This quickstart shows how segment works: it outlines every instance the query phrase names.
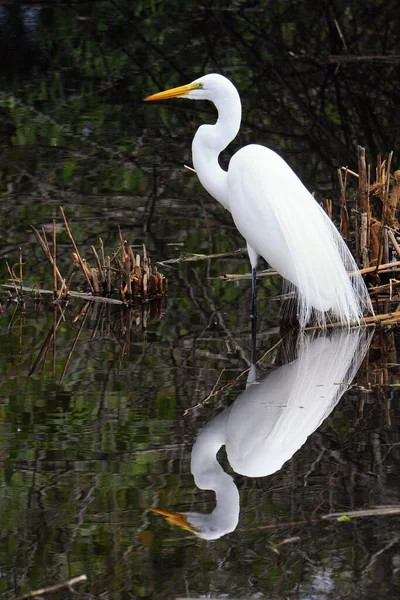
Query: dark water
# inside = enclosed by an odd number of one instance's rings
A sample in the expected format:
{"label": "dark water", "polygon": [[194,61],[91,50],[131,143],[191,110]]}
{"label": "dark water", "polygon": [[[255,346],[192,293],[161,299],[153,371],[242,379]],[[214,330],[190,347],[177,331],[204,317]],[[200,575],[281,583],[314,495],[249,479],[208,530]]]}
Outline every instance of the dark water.
{"label": "dark water", "polygon": [[[279,342],[279,277],[259,281],[258,353],[269,351],[260,367],[268,379],[246,389],[247,369],[250,363],[249,281],[226,282],[218,275],[248,271],[246,254],[216,259],[159,266],[170,284],[166,305],[150,307],[144,332],[142,309],[130,312],[72,300],[62,315],[45,297],[39,303],[27,298],[24,308],[2,300],[0,360],[1,385],[0,408],[0,591],[6,599],[86,573],[89,583],[76,586],[75,598],[265,597],[270,598],[398,598],[400,591],[399,516],[372,516],[349,521],[323,520],[322,515],[400,503],[399,471],[398,342],[395,329],[377,332],[354,387],[339,400],[337,389],[353,376],[364,343],[340,339],[305,341],[296,349],[299,362],[285,368],[288,341]],[[154,92],[191,81],[205,72],[219,71],[235,80],[245,105],[241,133],[221,160],[249,140],[264,143],[281,152],[320,200],[330,196],[337,203],[336,167],[346,164],[356,169],[356,143],[366,146],[369,157],[399,149],[398,20],[397,3],[325,4],[281,2],[277,4],[126,2],[0,4],[0,152],[1,276],[8,280],[6,262],[16,266],[22,246],[25,284],[51,288],[52,272],[29,226],[50,230],[53,218],[57,219],[59,267],[64,276],[71,270],[71,249],[57,206],[63,205],[80,250],[88,259],[100,236],[109,252],[118,248],[118,227],[139,252],[144,242],[154,262],[176,258],[181,252],[210,254],[233,251],[245,246],[227,212],[205,193],[183,164],[190,164],[190,143],[197,125],[214,117],[212,106],[178,100],[156,105],[144,105],[142,98]],[[191,470],[192,447],[200,431],[204,446],[194,475],[204,482],[217,468],[211,454],[220,443],[233,442],[217,455],[226,474],[212,526],[214,540],[206,541],[193,534],[193,517],[168,516],[187,528],[176,527],[148,507],[179,513],[213,513],[216,494],[196,487]],[[327,390],[325,412],[316,417],[309,386],[320,380]],[[303,399],[298,416],[285,412],[280,427],[270,428],[295,390]],[[242,464],[233,472],[234,441],[241,441]],[[257,477],[246,473],[257,457]],[[196,517],[197,535],[205,518]],[[279,453],[289,460],[279,469]]]}

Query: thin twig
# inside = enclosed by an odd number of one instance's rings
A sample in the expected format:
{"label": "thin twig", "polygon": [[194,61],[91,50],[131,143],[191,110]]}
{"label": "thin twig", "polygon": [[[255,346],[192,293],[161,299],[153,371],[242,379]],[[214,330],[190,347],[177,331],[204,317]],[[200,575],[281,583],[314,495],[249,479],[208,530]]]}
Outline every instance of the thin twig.
{"label": "thin twig", "polygon": [[107,293],[111,293],[111,280],[110,261],[110,257],[108,256],[107,255],[105,265],[106,263],[106,268],[107,286]]}
{"label": "thin twig", "polygon": [[211,259],[218,258],[222,258],[240,255],[247,253],[247,248],[242,248],[230,252],[214,254],[206,255],[201,254],[181,255],[180,257],[163,261],[159,261],[155,264],[163,266],[169,264],[176,264],[184,262],[192,262]]}
{"label": "thin twig", "polygon": [[102,238],[99,238],[99,240],[101,251],[102,260],[103,266],[103,270],[105,267],[105,257],[104,246]]}
{"label": "thin twig", "polygon": [[69,237],[71,241],[77,256],[79,264],[80,264],[81,268],[89,287],[93,294],[94,290],[91,282],[86,271],[81,257],[77,246],[75,242],[68,224],[63,208],[59,206],[60,211],[63,218],[66,230]]}
{"label": "thin twig", "polygon": [[104,278],[103,270],[102,268],[98,254],[94,246],[92,245],[91,244],[91,249],[96,261],[101,279],[103,285],[105,279]]}
{"label": "thin twig", "polygon": [[57,258],[56,235],[56,223],[54,218],[53,220],[52,226],[53,240],[53,286],[54,296],[57,297],[57,268],[56,264]]}
{"label": "thin twig", "polygon": [[342,166],[341,168],[344,172],[345,171],[351,175],[357,178],[359,178],[359,175],[355,172],[351,170],[346,167]]}
{"label": "thin twig", "polygon": [[338,22],[335,18],[334,20],[335,26],[336,28],[343,45],[343,47],[346,53],[348,50],[347,45],[344,37]]}
{"label": "thin twig", "polygon": [[13,285],[12,286],[8,286],[8,288],[14,289],[17,297],[19,296],[18,290],[16,285],[14,277],[11,269],[7,261],[6,260],[6,265]]}
{"label": "thin twig", "polygon": [[[45,255],[48,259],[51,265],[52,267],[53,265],[53,258],[46,242],[42,237],[37,229],[32,225],[30,225],[31,229],[32,229],[37,240]],[[62,288],[64,284],[64,280],[59,271],[57,267],[56,266],[56,270],[57,276],[60,281]]]}
{"label": "thin twig", "polygon": [[22,294],[23,276],[23,271],[22,252],[22,247],[20,247],[19,250],[19,271],[20,289],[20,295],[22,298]]}
{"label": "thin twig", "polygon": [[[367,317],[360,317],[360,325],[374,326],[379,324],[382,325],[389,325],[398,323],[400,320],[400,311],[396,311],[389,313],[384,313]],[[328,328],[343,327],[347,326],[347,323],[341,322],[336,322],[332,323],[328,323],[326,326]],[[304,331],[319,330],[321,326],[315,325],[317,326],[309,326],[304,328]],[[354,322],[352,326],[353,328],[357,328],[360,326]]]}
{"label": "thin twig", "polygon": [[[252,273],[238,274],[232,274],[229,273],[221,275],[216,278],[231,281],[243,280],[252,279]],[[279,273],[273,269],[268,269],[257,272],[257,278],[270,277],[270,276],[279,275]]]}

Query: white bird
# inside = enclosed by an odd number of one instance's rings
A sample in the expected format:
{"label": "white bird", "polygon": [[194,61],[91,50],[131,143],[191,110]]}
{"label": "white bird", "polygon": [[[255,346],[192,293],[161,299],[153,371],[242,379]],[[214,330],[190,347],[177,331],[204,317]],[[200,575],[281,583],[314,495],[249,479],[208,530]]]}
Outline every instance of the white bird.
{"label": "white bird", "polygon": [[365,312],[373,314],[370,297],[356,263],[341,236],[329,218],[285,161],[272,150],[260,145],[248,145],[238,151],[230,160],[228,171],[224,171],[219,165],[218,156],[236,136],[239,130],[241,119],[241,102],[237,90],[228,79],[218,74],[208,74],[188,84],[152,95],[145,100],[159,100],[177,97],[213,102],[218,112],[218,121],[213,125],[202,125],[196,132],[192,145],[193,164],[198,177],[205,189],[227,209],[231,212],[236,227],[246,240],[252,271],[253,298],[252,313],[255,317],[255,290],[257,261],[260,254],[286,280],[288,289],[297,288],[298,321],[303,328],[311,319],[324,328],[329,321],[337,321],[346,325],[357,324]]}
{"label": "white bird", "polygon": [[345,329],[336,331],[329,337],[310,338],[302,333],[297,349],[297,359],[276,369],[259,382],[255,381],[255,367],[251,367],[247,387],[230,407],[219,414],[201,430],[192,449],[191,458],[191,469],[196,485],[201,489],[214,491],[216,496],[216,508],[209,514],[195,512],[181,513],[155,508],[149,509],[163,515],[170,523],[190,531],[200,538],[211,540],[232,532],[238,524],[240,509],[239,492],[231,476],[226,474],[216,458],[220,447],[225,444],[228,461],[235,472],[250,477],[263,477],[278,471],[304,443],[309,435],[316,430],[337,404],[354,377],[368,348],[372,335],[364,327],[349,331]]}

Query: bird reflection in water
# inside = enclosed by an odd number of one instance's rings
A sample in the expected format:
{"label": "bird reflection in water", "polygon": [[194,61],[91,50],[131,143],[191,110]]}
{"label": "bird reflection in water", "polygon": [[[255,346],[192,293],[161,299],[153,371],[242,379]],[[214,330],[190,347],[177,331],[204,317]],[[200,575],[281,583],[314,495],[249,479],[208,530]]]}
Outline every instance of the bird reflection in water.
{"label": "bird reflection in water", "polygon": [[302,332],[297,342],[295,353],[296,359],[281,366],[258,381],[255,364],[249,371],[246,388],[231,406],[220,413],[201,430],[192,449],[191,458],[191,470],[197,487],[203,490],[214,490],[216,497],[216,506],[209,515],[195,512],[179,513],[153,508],[149,509],[164,516],[170,524],[177,525],[206,540],[217,539],[235,530],[239,521],[240,503],[239,492],[231,476],[224,471],[217,459],[218,450],[225,444],[228,462],[236,473],[251,477],[264,477],[276,472],[287,462],[332,411],[354,378],[369,346],[372,334],[361,328],[353,330],[340,330],[327,334],[309,336]]}

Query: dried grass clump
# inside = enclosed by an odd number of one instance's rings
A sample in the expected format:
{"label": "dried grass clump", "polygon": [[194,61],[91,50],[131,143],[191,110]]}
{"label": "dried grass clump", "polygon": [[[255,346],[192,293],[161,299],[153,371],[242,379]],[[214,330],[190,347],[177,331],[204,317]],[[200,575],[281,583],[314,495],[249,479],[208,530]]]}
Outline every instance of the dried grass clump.
{"label": "dried grass clump", "polygon": [[[115,300],[125,304],[136,304],[138,300],[145,301],[163,297],[167,291],[167,281],[159,271],[156,266],[152,266],[144,244],[142,258],[138,253],[134,254],[132,247],[123,237],[119,229],[119,247],[110,255],[105,252],[103,241],[99,239],[100,250],[91,245],[92,259],[92,265],[81,254],[74,239],[63,209],[60,207],[66,230],[71,241],[74,251],[72,252],[73,266],[71,273],[67,278],[62,277],[57,265],[57,249],[55,220],[53,224],[52,246],[50,246],[44,228],[40,234],[36,228],[32,227],[34,233],[37,240],[53,269],[53,292],[56,300],[64,300],[71,295],[76,296],[83,295],[86,300],[88,295],[99,298]],[[83,276],[83,280],[79,285],[80,291],[71,292],[72,281],[78,272]]]}
{"label": "dried grass clump", "polygon": [[110,256],[105,257],[102,242],[100,241],[102,260],[95,248],[90,246],[97,266],[91,266],[85,258],[80,258],[76,252],[71,253],[75,267],[83,273],[85,278],[82,284],[82,290],[106,297],[116,295],[124,302],[140,299],[148,300],[165,296],[167,289],[167,282],[156,266],[152,266],[147,254],[145,245],[143,245],[143,257],[133,251],[131,246],[122,237],[120,231],[120,248]]}
{"label": "dried grass clump", "polygon": [[[392,168],[393,155],[391,151],[385,161],[378,155],[375,169],[371,169],[371,165],[366,162],[365,149],[358,146],[358,174],[343,167],[338,172],[341,191],[340,205],[341,209],[341,230],[344,237],[354,245],[356,258],[361,267],[361,272],[367,274],[370,280],[374,285],[370,289],[371,295],[381,300],[399,300],[400,283],[395,276],[400,269],[400,228],[399,219],[400,197],[400,169],[391,174]],[[356,204],[354,232],[350,232],[350,224],[346,201],[347,175],[358,179],[358,190],[356,194]]]}
{"label": "dried grass clump", "polygon": [[391,173],[393,155],[391,151],[385,161],[378,155],[375,171],[375,181],[371,181],[372,175],[371,165],[366,163],[365,149],[358,146],[358,174],[344,167],[338,170],[339,180],[341,191],[340,203],[341,209],[341,231],[345,239],[351,240],[353,236],[350,229],[346,198],[347,174],[358,179],[358,190],[356,196],[356,213],[354,237],[356,249],[356,259],[364,269],[394,260],[400,259],[400,248],[395,236],[400,234],[400,229],[397,212],[400,206],[400,170]]}

